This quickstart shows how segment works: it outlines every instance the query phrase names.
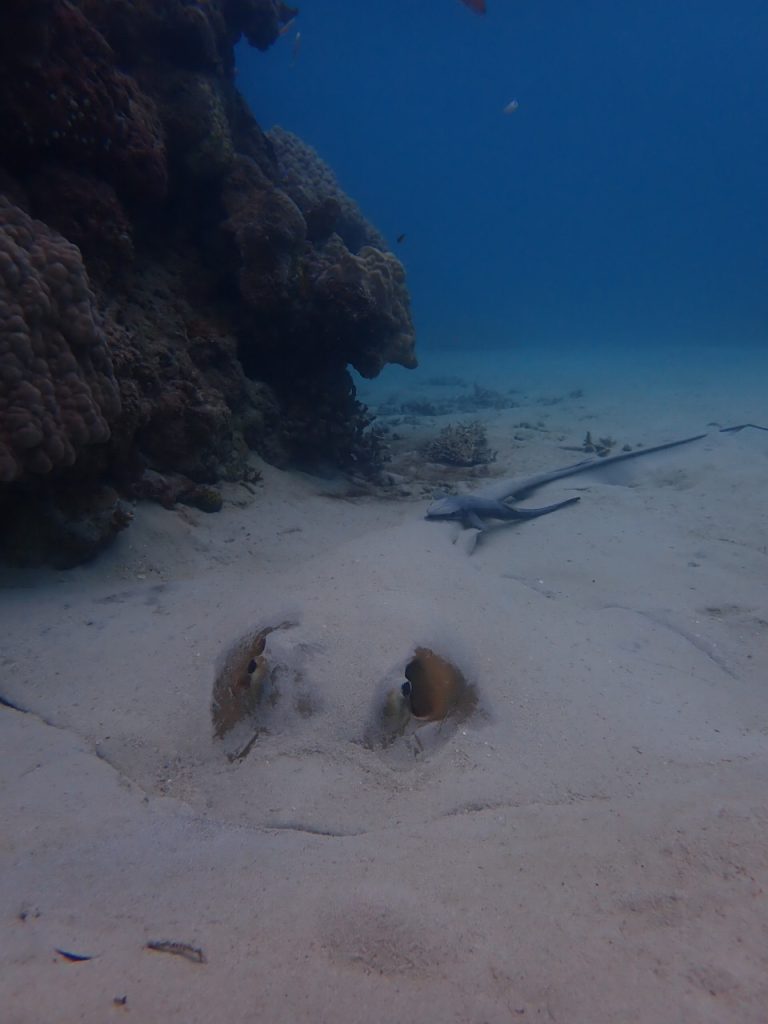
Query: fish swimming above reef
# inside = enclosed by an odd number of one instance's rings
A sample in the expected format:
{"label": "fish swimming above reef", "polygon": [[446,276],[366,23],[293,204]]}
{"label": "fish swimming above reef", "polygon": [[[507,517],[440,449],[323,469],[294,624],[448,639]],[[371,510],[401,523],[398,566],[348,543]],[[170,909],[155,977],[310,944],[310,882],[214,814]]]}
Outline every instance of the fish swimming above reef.
{"label": "fish swimming above reef", "polygon": [[295,66],[297,60],[300,52],[302,39],[301,32],[297,30],[293,43],[291,57],[291,66]]}
{"label": "fish swimming above reef", "polygon": [[487,9],[485,0],[461,0],[469,9],[478,14],[485,14]]}

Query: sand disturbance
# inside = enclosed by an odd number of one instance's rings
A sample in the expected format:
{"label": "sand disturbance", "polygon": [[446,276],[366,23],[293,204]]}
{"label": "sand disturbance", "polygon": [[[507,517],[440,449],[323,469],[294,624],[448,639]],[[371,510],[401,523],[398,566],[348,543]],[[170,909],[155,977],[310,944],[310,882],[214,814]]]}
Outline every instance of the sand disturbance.
{"label": "sand disturbance", "polygon": [[[215,677],[211,710],[214,736],[223,741],[229,762],[241,761],[252,752],[261,735],[290,733],[300,719],[307,719],[322,708],[322,699],[308,681],[306,673],[288,642],[281,656],[267,649],[269,635],[277,631],[296,629],[297,622],[283,622],[277,626],[268,626],[246,634],[226,651]],[[427,753],[448,741],[460,723],[476,711],[477,689],[451,661],[425,647],[418,647],[393,668],[376,687],[369,720],[358,742],[371,751],[389,751],[391,761],[410,768]]]}
{"label": "sand disturbance", "polygon": [[80,1019],[96,1023],[128,1010],[140,1020],[244,1022],[253,1020],[505,1022],[533,1018],[588,1024],[630,1020],[650,1024],[762,1024],[768,1000],[764,900],[768,877],[765,516],[764,440],[722,438],[627,487],[595,483],[572,516],[554,516],[498,532],[469,559],[449,541],[450,526],[422,521],[422,506],[299,496],[293,479],[271,481],[269,505],[225,509],[216,517],[140,509],[127,539],[88,570],[24,580],[0,592],[4,627],[0,696],[24,711],[0,706],[4,777],[0,800],[4,829],[0,907],[4,927],[1,1005],[14,1007],[13,1023]]}

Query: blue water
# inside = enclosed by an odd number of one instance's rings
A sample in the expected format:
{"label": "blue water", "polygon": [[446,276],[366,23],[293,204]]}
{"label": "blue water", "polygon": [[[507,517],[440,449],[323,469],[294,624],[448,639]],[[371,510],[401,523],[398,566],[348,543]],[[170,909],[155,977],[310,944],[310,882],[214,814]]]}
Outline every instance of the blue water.
{"label": "blue water", "polygon": [[[487,16],[476,16],[457,0],[365,0],[306,0],[297,21],[302,43],[294,61],[290,34],[264,55],[241,45],[238,51],[239,84],[264,128],[278,122],[313,144],[366,214],[385,234],[407,267],[420,349],[607,342],[633,348],[651,345],[761,343],[768,335],[768,128],[768,3],[746,0],[733,4],[655,0],[634,4],[605,0],[489,0]],[[512,97],[520,102],[515,114],[501,112]]]}

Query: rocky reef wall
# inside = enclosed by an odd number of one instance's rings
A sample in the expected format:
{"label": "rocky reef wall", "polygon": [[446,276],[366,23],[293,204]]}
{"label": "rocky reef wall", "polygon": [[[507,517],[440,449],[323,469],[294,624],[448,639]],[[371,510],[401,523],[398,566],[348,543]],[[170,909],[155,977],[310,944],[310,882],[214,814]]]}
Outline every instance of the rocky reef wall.
{"label": "rocky reef wall", "polygon": [[209,484],[247,476],[250,450],[279,465],[328,463],[374,473],[381,457],[366,411],[356,399],[348,366],[371,378],[387,363],[415,366],[414,335],[403,267],[313,150],[286,130],[262,131],[235,86],[234,45],[242,36],[259,49],[267,49],[297,10],[277,0],[5,0],[0,13],[0,360],[0,547],[5,557],[73,564],[97,550],[131,520],[119,497],[151,497],[170,505],[181,495],[195,495],[208,508]]}

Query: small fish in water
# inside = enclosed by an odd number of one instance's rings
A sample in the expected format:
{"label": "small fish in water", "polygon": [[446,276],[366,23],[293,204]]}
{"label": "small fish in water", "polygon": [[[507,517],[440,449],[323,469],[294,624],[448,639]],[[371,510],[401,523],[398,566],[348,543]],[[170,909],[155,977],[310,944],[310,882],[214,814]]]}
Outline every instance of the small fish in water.
{"label": "small fish in water", "polygon": [[406,233],[402,233],[397,236],[396,241],[398,244],[402,244],[405,240],[407,236],[406,237]]}
{"label": "small fish in water", "polygon": [[300,51],[301,45],[301,32],[297,30],[294,40],[292,50],[292,65],[295,65]]}
{"label": "small fish in water", "polygon": [[485,14],[487,10],[485,0],[461,0],[469,9],[478,14]]}
{"label": "small fish in water", "polygon": [[288,34],[292,29],[295,25],[296,21],[296,17],[293,17],[287,22],[279,29],[278,36],[282,37]]}
{"label": "small fish in water", "polygon": [[507,115],[511,114],[518,110],[519,106],[519,103],[517,99],[513,99],[503,107],[503,113]]}

